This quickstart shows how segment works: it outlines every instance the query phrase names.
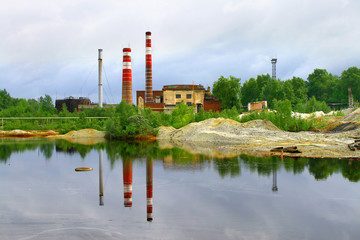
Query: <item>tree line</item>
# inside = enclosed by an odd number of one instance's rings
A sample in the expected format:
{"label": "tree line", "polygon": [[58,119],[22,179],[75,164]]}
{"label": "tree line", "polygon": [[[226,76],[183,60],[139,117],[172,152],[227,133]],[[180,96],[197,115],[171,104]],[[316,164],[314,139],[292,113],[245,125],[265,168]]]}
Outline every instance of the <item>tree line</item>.
{"label": "tree line", "polygon": [[330,73],[325,69],[315,69],[313,73],[309,74],[306,80],[299,77],[294,77],[290,79],[283,81],[271,78],[269,74],[265,75],[259,75],[255,78],[251,78],[242,84],[241,79],[233,76],[226,77],[222,76],[213,84],[213,94],[221,100],[223,109],[230,109],[235,106],[238,110],[243,106],[247,106],[248,102],[253,102],[266,100],[270,109],[274,109],[277,102],[286,100],[290,101],[294,111],[306,113],[322,110],[326,112],[331,110],[326,103],[348,103],[348,87],[351,87],[355,105],[360,102],[360,69],[356,67],[351,67],[342,72],[340,76],[334,75]]}

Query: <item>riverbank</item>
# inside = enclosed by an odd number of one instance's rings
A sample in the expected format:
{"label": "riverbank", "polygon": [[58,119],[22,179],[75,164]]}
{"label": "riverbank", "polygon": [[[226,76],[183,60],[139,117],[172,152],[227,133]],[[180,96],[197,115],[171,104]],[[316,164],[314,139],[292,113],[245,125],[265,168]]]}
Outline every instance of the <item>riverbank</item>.
{"label": "riverbank", "polygon": [[[215,157],[233,157],[242,154],[257,156],[301,157],[320,158],[345,158],[360,159],[360,151],[351,151],[347,145],[354,143],[354,140],[360,138],[360,129],[350,130],[351,131],[326,133],[316,132],[286,132],[279,129],[268,120],[255,120],[245,123],[240,123],[236,121],[228,119],[219,118],[217,119],[210,119],[197,123],[192,123],[182,128],[178,129],[170,127],[160,127],[157,138],[162,148],[167,148],[178,147],[186,150],[192,153],[203,153]],[[284,152],[280,151],[274,152],[270,150],[280,147],[292,147],[297,146],[298,153]]]}
{"label": "riverbank", "polygon": [[[268,120],[255,120],[244,123],[240,123],[230,119],[218,118],[214,118],[199,122],[189,124],[182,128],[176,129],[172,127],[160,127],[158,136],[140,137],[132,140],[158,141],[161,148],[172,148],[177,147],[195,154],[202,154],[213,157],[233,157],[243,154],[254,156],[302,157],[319,158],[343,158],[360,159],[360,151],[355,149],[351,150],[348,145],[354,143],[355,139],[360,139],[360,131],[357,121],[340,124],[336,131],[326,133],[318,132],[289,132],[283,131],[278,128]],[[64,135],[60,135],[54,131],[24,131],[20,130],[6,131],[0,131],[0,137],[45,137],[48,139],[64,139],[72,143],[77,143],[86,145],[90,145],[106,141],[105,136],[105,132],[92,129],[83,129],[78,131],[72,131]],[[296,146],[298,151],[272,151],[272,149],[282,147],[284,148]]]}

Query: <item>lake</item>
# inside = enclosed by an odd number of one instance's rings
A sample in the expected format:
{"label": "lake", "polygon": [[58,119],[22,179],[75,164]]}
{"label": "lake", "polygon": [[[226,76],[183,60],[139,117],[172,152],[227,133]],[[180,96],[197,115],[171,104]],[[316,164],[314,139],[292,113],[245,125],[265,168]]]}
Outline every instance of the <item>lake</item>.
{"label": "lake", "polygon": [[[360,239],[360,162],[355,160],[290,158],[282,159],[272,157],[264,158],[242,155],[231,158],[214,158],[200,154],[194,155],[178,148],[168,149],[160,149],[157,143],[112,141],[100,143],[90,146],[70,143],[64,140],[49,141],[42,139],[0,139],[0,240],[66,239],[240,239]],[[94,170],[79,172],[74,170],[79,167],[88,167]]]}

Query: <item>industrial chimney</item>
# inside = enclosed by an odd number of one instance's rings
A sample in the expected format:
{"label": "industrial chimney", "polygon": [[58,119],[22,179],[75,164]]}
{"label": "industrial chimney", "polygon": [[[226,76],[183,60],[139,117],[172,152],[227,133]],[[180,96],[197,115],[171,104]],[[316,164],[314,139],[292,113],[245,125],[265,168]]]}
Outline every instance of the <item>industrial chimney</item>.
{"label": "industrial chimney", "polygon": [[102,49],[98,49],[98,77],[99,81],[98,85],[99,89],[99,107],[103,107],[103,98],[102,93],[103,95],[102,88],[102,51],[103,51]]}
{"label": "industrial chimney", "polygon": [[147,159],[146,166],[146,187],[147,205],[147,221],[151,222],[153,219],[153,159]]}
{"label": "industrial chimney", "polygon": [[272,66],[272,78],[275,79],[276,79],[276,66],[277,60],[278,59],[274,58],[271,60]]}
{"label": "industrial chimney", "polygon": [[153,102],[152,77],[152,62],[151,43],[151,32],[146,32],[146,77],[145,96],[145,103],[152,102]]}
{"label": "industrial chimney", "polygon": [[132,76],[131,57],[131,48],[124,48],[123,51],[123,68],[122,87],[122,100],[124,100],[129,104],[133,104],[132,91]]}
{"label": "industrial chimney", "polygon": [[123,176],[124,194],[124,207],[132,207],[132,168],[133,168],[132,164],[132,160],[128,159],[123,159]]}

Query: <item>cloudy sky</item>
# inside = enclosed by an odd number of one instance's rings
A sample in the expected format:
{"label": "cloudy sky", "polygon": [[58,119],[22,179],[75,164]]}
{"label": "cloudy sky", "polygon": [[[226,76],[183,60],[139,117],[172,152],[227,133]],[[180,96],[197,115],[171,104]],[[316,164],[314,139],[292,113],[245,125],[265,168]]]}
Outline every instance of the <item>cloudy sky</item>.
{"label": "cloudy sky", "polygon": [[360,13],[360,0],[165,0],[130,0],[96,0],[13,0],[2,3],[0,10],[0,89],[6,89],[13,97],[24,98],[36,98],[49,94],[54,100],[70,96],[79,97],[89,97],[92,101],[97,102],[97,57],[99,48],[103,48],[104,78],[104,99],[108,104],[121,102],[122,52],[123,47],[132,47],[133,75],[133,91],[145,90],[145,31],[152,31],[153,69],[154,91],[166,84],[201,84],[209,87],[222,75],[239,77],[243,82],[260,74],[271,74],[271,58],[277,58],[277,77],[284,80],[297,76],[305,79],[316,68],[325,68],[331,73],[340,75],[342,71],[352,66],[360,67]]}

